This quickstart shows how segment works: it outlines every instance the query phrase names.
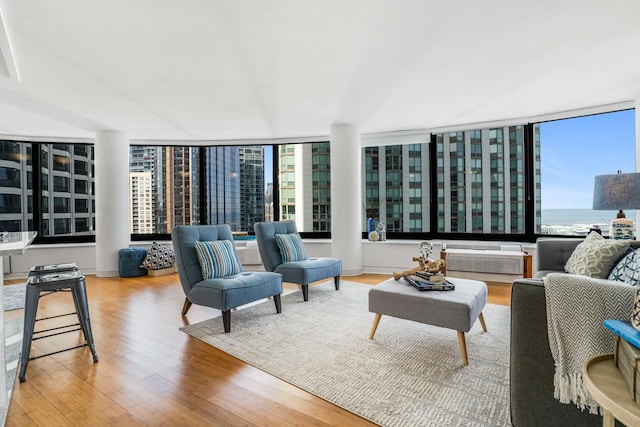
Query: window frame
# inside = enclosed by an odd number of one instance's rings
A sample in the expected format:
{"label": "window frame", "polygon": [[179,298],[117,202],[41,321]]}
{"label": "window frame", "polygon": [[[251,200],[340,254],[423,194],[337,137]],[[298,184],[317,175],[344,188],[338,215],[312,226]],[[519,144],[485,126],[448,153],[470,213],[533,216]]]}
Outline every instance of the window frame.
{"label": "window frame", "polygon": [[[546,122],[630,110],[634,107],[612,109],[602,109],[578,115],[566,115],[545,120],[532,121],[525,124],[495,125],[488,123],[465,131],[473,131],[493,128],[499,126],[523,126],[523,158],[524,180],[523,186],[524,208],[524,233],[508,233],[438,232],[437,191],[437,169],[438,161],[435,140],[437,134],[449,132],[464,132],[453,128],[428,134],[428,142],[419,142],[427,145],[429,161],[427,166],[421,165],[420,174],[428,174],[429,188],[422,188],[422,195],[429,193],[429,232],[387,232],[387,240],[424,240],[429,239],[535,242],[540,237],[572,238],[576,236],[543,234],[536,232],[536,199],[541,203],[539,184],[535,176],[535,170],[540,161],[535,152],[535,125]],[[90,142],[65,142],[17,140],[6,138],[1,141],[20,143],[31,148],[31,169],[30,182],[32,194],[31,200],[33,223],[38,225],[36,231],[41,231],[43,214],[43,178],[41,150],[42,144],[51,144],[52,150],[57,150],[56,145],[61,144],[71,148],[71,159],[79,146],[95,146]],[[312,144],[325,141],[319,139],[279,144],[252,144],[272,147],[273,219],[277,220],[280,216],[278,156],[279,148],[285,145],[300,144]],[[33,244],[79,243],[95,242],[95,229],[93,235],[45,236],[39,232]],[[170,233],[156,233],[154,234],[131,234],[131,241],[170,240]],[[201,223],[206,223],[207,216],[205,199],[206,191],[200,190],[199,199]],[[331,238],[331,231],[308,232],[300,232],[304,238]],[[195,147],[199,148],[200,170],[205,170],[206,160],[202,154],[208,147],[220,147],[225,145],[210,144]],[[90,203],[95,194],[94,185],[90,184],[86,194]],[[511,189],[511,182],[501,182],[507,198]],[[199,184],[201,189],[205,188],[205,173],[200,173]],[[510,157],[510,147],[503,147],[502,157]],[[385,172],[378,169],[377,176],[380,181],[386,178]],[[365,200],[367,191],[379,191],[374,189],[367,189],[366,182],[362,184],[366,194],[361,195]],[[52,214],[55,206],[49,202],[48,215]],[[89,170],[83,171],[83,174],[93,175],[93,165]],[[70,171],[75,171],[75,164],[72,160],[69,166]],[[162,144],[162,146],[188,146],[177,144]],[[73,179],[69,183],[71,189],[76,188]],[[364,230],[361,237],[366,240],[368,234]],[[368,146],[384,147],[380,145],[362,146],[363,152]],[[53,178],[50,172],[47,176],[49,183]],[[504,133],[501,139],[509,138]],[[368,176],[363,172],[363,180]],[[28,197],[26,192],[20,197]],[[253,230],[247,230],[250,234],[254,234]],[[55,165],[48,165],[51,170]],[[512,214],[505,211],[505,216]],[[471,165],[465,165],[465,169]]]}

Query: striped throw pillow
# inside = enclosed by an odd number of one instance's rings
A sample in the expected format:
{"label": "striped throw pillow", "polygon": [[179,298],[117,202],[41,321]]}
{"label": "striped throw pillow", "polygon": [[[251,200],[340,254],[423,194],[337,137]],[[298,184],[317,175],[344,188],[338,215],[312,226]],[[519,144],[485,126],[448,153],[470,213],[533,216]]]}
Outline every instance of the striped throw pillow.
{"label": "striped throw pillow", "polygon": [[275,237],[283,262],[288,262],[306,260],[307,258],[307,254],[304,248],[300,235],[297,233],[292,233],[290,234],[276,234]]}
{"label": "striped throw pillow", "polygon": [[232,241],[227,240],[221,240],[217,241],[206,241],[204,242],[196,241],[195,246],[198,258],[202,271],[203,278],[207,279],[224,277],[241,273],[243,270],[242,266],[237,258]]}

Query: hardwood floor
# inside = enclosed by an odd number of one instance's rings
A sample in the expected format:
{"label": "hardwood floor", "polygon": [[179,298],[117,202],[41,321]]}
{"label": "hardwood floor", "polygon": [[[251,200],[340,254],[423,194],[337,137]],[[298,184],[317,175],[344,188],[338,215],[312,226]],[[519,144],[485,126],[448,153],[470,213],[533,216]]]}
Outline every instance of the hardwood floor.
{"label": "hardwood floor", "polygon": [[[184,296],[176,273],[168,276],[132,278],[99,278],[88,275],[86,279],[94,340],[100,361],[94,365],[89,349],[72,350],[32,361],[28,365],[26,382],[20,383],[16,380],[6,421],[7,426],[260,426],[374,426],[370,422],[265,373],[179,331],[179,327],[215,316],[216,310],[194,305],[186,318],[180,317]],[[57,293],[40,299],[38,318],[72,311],[73,305],[69,294]],[[75,332],[33,342],[31,356],[78,344],[80,333]],[[489,284],[489,303],[509,305],[511,285],[506,284]],[[392,276],[364,274],[342,279],[374,285]],[[64,318],[47,320],[46,327],[66,324]],[[4,313],[8,316],[20,315],[22,310]],[[8,280],[7,284],[21,282]]]}

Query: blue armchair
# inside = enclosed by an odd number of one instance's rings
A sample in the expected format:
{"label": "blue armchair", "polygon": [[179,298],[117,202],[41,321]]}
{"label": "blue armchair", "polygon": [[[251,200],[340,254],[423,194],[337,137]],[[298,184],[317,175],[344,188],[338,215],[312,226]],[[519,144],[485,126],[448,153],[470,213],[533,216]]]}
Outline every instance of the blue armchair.
{"label": "blue armchair", "polygon": [[[184,317],[193,303],[221,310],[225,333],[230,332],[231,316],[231,309],[264,298],[273,297],[277,313],[281,313],[282,275],[270,272],[244,272],[237,255],[230,226],[224,225],[211,225],[177,226],[172,229],[172,239],[180,281],[186,297],[182,312]],[[205,273],[213,278],[204,278],[203,271],[199,257],[198,251],[201,257],[209,260],[208,269]],[[214,262],[220,259],[220,252],[226,259],[227,264]],[[199,244],[201,249],[196,249],[196,242],[210,242],[205,245]],[[207,258],[206,248],[210,249],[211,256]],[[233,274],[223,275],[231,271]],[[223,248],[217,252],[216,248]]]}
{"label": "blue armchair", "polygon": [[[284,282],[295,283],[301,285],[304,301],[308,301],[309,283],[333,277],[336,290],[339,290],[340,275],[342,271],[342,263],[340,259],[327,257],[314,257],[308,258],[300,239],[294,222],[288,221],[281,222],[261,222],[254,225],[257,242],[263,265],[267,271],[281,273]],[[283,258],[283,250],[287,252],[282,247],[281,237],[276,236],[296,235],[299,237],[293,240],[298,242],[291,251],[295,254],[290,261]]]}

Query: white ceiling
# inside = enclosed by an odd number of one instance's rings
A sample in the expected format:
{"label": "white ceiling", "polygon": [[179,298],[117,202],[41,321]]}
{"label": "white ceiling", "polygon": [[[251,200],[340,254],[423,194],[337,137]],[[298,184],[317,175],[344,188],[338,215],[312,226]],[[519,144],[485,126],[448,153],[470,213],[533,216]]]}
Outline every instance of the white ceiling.
{"label": "white ceiling", "polygon": [[96,130],[120,130],[132,139],[189,141],[296,137],[328,135],[332,124],[356,124],[363,133],[448,126],[533,116],[635,100],[640,95],[640,2],[635,0],[415,0],[29,0],[0,0],[5,31],[0,32],[0,135],[92,138]]}

